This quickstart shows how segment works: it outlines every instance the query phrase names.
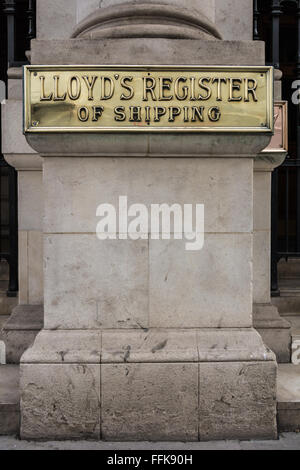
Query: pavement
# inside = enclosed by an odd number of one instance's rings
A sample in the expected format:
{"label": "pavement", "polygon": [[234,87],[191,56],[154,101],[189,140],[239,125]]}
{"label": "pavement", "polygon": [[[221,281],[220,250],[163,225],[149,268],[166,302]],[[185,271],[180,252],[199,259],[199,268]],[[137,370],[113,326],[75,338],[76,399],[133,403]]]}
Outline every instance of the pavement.
{"label": "pavement", "polygon": [[186,443],[180,442],[158,442],[154,443],[146,442],[108,442],[100,441],[96,442],[92,441],[49,441],[45,442],[29,441],[22,441],[15,437],[7,436],[0,436],[0,450],[101,450],[131,450],[135,451],[148,450],[219,450],[300,450],[300,433],[281,433],[278,440],[264,441],[260,440],[246,441],[221,441],[199,442]]}

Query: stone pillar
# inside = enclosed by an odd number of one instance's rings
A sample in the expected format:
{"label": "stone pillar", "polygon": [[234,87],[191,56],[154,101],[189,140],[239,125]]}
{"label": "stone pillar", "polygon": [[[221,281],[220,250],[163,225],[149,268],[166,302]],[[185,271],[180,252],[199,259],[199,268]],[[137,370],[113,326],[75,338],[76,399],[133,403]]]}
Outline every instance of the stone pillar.
{"label": "stone pillar", "polygon": [[[279,315],[278,309],[275,305],[271,304],[270,289],[271,283],[270,275],[271,267],[271,175],[273,170],[283,162],[286,156],[286,152],[260,153],[255,160],[254,167],[254,251],[253,256],[254,260],[253,285],[253,320],[254,326],[260,333],[266,345],[274,351],[278,362],[282,363],[286,363],[290,362],[291,352],[291,325]],[[279,70],[275,70],[274,79],[274,93],[276,101],[281,99],[281,78],[282,74]]]}
{"label": "stone pillar", "polygon": [[[272,438],[276,437],[276,362],[274,354],[266,348],[252,323],[253,187],[253,159],[269,142],[268,136],[240,134],[173,134],[119,134],[32,135],[27,137],[29,143],[43,158],[44,186],[44,270],[45,324],[32,346],[23,354],[21,366],[21,438],[88,438],[114,440],[185,440]],[[181,20],[190,10],[170,10],[178,21],[171,33],[160,10],[147,6],[148,15],[155,23],[151,37],[144,38],[136,17],[125,25],[114,10],[97,11],[74,29],[72,40],[54,41],[36,40],[32,42],[32,64],[169,64],[264,65],[263,43],[222,41],[212,21],[201,14],[193,19],[192,32]],[[97,206],[104,201],[118,206],[119,195],[127,195],[129,203],[203,203],[205,207],[205,241],[202,251],[190,252],[185,250],[185,240],[98,240],[95,234]],[[105,15],[115,22],[105,39],[103,20]]]}
{"label": "stone pillar", "polygon": [[19,362],[20,357],[34,339],[38,331],[42,328],[43,316],[43,286],[42,219],[43,194],[42,183],[42,159],[27,143],[22,131],[23,112],[22,107],[22,68],[8,69],[8,99],[2,104],[3,126],[3,146],[2,151],[7,162],[18,170],[18,231],[19,253],[19,305],[15,307],[10,317],[3,327],[3,338],[6,344],[7,362],[12,363]]}
{"label": "stone pillar", "polygon": [[271,177],[272,171],[284,161],[287,152],[275,153],[270,154],[262,153],[256,158],[254,165],[254,235],[253,258],[254,271],[253,272],[253,324],[262,337],[266,345],[274,351],[278,362],[283,363],[290,362],[291,348],[291,328],[290,323],[285,320],[279,315],[277,306],[271,304],[270,291],[270,282],[271,248],[270,242],[271,236]]}

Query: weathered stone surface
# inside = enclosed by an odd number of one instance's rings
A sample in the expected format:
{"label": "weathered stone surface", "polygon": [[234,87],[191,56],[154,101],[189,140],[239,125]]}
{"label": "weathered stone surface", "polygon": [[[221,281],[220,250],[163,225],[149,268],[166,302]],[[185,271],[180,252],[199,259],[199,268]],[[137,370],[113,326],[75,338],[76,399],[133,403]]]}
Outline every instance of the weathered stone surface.
{"label": "weathered stone surface", "polygon": [[195,330],[154,329],[139,331],[135,330],[117,331],[102,331],[102,346],[101,363],[114,363],[159,362],[198,362],[197,334]]}
{"label": "weathered stone surface", "polygon": [[83,155],[93,157],[159,157],[168,158],[181,157],[185,158],[206,157],[236,158],[237,154],[241,158],[248,158],[267,146],[270,140],[270,135],[256,135],[254,140],[253,135],[227,134],[206,134],[204,139],[203,134],[173,134],[172,136],[164,134],[111,134],[73,134],[72,139],[68,139],[64,134],[50,134],[28,134],[26,138],[31,147],[43,155],[52,157],[59,155],[67,157],[82,157]]}
{"label": "weathered stone surface", "polygon": [[7,435],[16,434],[19,430],[20,413],[19,400],[20,400],[19,393],[19,370],[18,366],[4,365],[0,365],[0,435]]}
{"label": "weathered stone surface", "polygon": [[126,65],[130,64],[141,65],[145,64],[188,65],[194,64],[217,65],[265,65],[264,41],[224,41],[188,40],[157,38],[139,38],[137,42],[136,38],[127,38],[126,40],[118,39],[85,40],[78,39],[66,40],[54,39],[50,41],[37,39],[31,41],[31,64],[61,64],[66,65],[71,64],[113,64]]}
{"label": "weathered stone surface", "polygon": [[253,304],[253,325],[262,337],[265,344],[275,353],[277,361],[280,363],[290,362],[291,352],[291,326],[288,321],[287,321],[279,315],[277,307],[270,304]]}
{"label": "weathered stone surface", "polygon": [[[204,248],[199,252],[185,252],[185,240],[109,240],[99,241],[95,235],[46,235],[45,244],[45,327],[49,329],[58,328],[120,328],[125,327],[148,328],[148,298],[150,327],[251,327],[252,298],[250,286],[251,274],[251,235],[206,234]],[[148,281],[148,262],[150,276]],[[236,294],[232,298],[232,290]]]}
{"label": "weathered stone surface", "polygon": [[100,439],[100,365],[82,364],[21,364],[21,438],[28,439],[46,438],[51,439],[77,439],[81,438]]}
{"label": "weathered stone surface", "polygon": [[102,424],[102,438],[106,440],[171,440],[194,441],[198,439],[198,364],[178,364],[171,363],[167,364],[101,364],[102,400],[101,420]]}
{"label": "weathered stone surface", "polygon": [[199,412],[200,440],[237,439],[250,439],[255,438],[276,439],[276,362],[269,362],[205,363],[200,363],[199,386],[200,407]]}
{"label": "weathered stone surface", "polygon": [[253,14],[253,4],[252,0],[215,0],[215,22],[217,27],[225,40],[252,40],[253,36],[253,26],[252,22]]}
{"label": "weathered stone surface", "polygon": [[62,364],[80,363],[87,364],[96,364],[100,363],[101,349],[101,332],[98,330],[42,330],[38,335],[34,343],[24,354],[21,361],[22,363],[53,364],[57,363]]}
{"label": "weathered stone surface", "polygon": [[18,234],[19,238],[19,300],[20,304],[38,305],[43,303],[44,299],[43,284],[43,236],[42,231],[30,230],[20,230]]}
{"label": "weathered stone surface", "polygon": [[[46,232],[54,233],[71,232],[95,232],[97,222],[96,209],[100,203],[107,202],[118,208],[120,194],[128,197],[128,206],[135,203],[144,203],[150,212],[150,204],[201,204],[205,204],[205,232],[252,232],[252,161],[248,159],[225,158],[221,159],[212,158],[208,159],[183,158],[171,159],[119,158],[68,158],[45,158],[44,173],[45,196],[48,202],[45,209],[44,228]],[[59,199],[64,204],[56,204]]]}
{"label": "weathered stone surface", "polygon": [[270,264],[271,260],[270,245],[270,231],[257,231],[255,230],[253,234],[253,303],[266,303],[270,301]]}
{"label": "weathered stone surface", "polygon": [[62,235],[49,235],[45,237],[45,329],[56,329],[117,328],[148,328],[148,294],[147,290],[148,276],[148,240],[142,240],[98,240],[95,234],[87,235],[66,234]]}
{"label": "weathered stone surface", "polygon": [[73,28],[76,23],[76,0],[64,0],[62,3],[61,0],[52,0],[50,4],[48,0],[39,0],[37,3],[36,21],[37,25],[37,37],[40,38],[54,39],[61,38],[61,39],[70,37]]}
{"label": "weathered stone surface", "polygon": [[237,329],[222,328],[218,329],[213,329],[197,330],[197,340],[200,362],[212,362],[253,361],[274,361],[275,357],[273,352],[266,348],[260,336],[257,331],[251,328]]}
{"label": "weathered stone surface", "polygon": [[4,340],[6,347],[6,362],[9,364],[19,364],[22,355],[27,349],[33,343],[38,331],[30,330],[19,331],[3,331],[2,335],[2,339]]}
{"label": "weathered stone surface", "polygon": [[7,322],[3,326],[2,337],[5,342],[7,363],[18,364],[23,353],[33,342],[36,336],[43,326],[43,305],[18,305],[13,311]]}
{"label": "weathered stone surface", "polygon": [[299,398],[300,394],[300,369],[298,365],[288,364],[280,364],[278,370],[277,393],[278,429],[282,432],[300,431],[300,402]]}
{"label": "weathered stone surface", "polygon": [[27,143],[24,135],[23,134],[23,113],[22,100],[4,100],[1,105],[2,117],[2,154],[35,154],[35,152]]}
{"label": "weathered stone surface", "polygon": [[251,327],[252,299],[251,281],[252,239],[251,234],[205,234],[204,246],[201,251],[185,251],[184,240],[150,240],[149,263],[149,318],[151,327],[204,327],[208,328],[235,327]]}

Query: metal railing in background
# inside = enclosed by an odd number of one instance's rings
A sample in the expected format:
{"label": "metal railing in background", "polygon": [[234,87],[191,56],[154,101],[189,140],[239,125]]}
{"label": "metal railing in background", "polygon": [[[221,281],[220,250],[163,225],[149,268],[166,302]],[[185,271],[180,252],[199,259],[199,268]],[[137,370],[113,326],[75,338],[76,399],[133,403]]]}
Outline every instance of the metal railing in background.
{"label": "metal railing in background", "polygon": [[30,40],[35,37],[35,28],[36,4],[35,0],[2,0],[2,10],[7,19],[7,62],[8,68],[21,66],[27,63],[26,51],[30,49]]}
{"label": "metal railing in background", "polygon": [[281,258],[300,257],[300,111],[299,106],[295,106],[291,101],[294,90],[291,85],[300,78],[300,0],[254,0],[253,5],[253,40],[264,40],[266,45],[266,63],[283,72],[282,83],[282,99],[289,101],[289,153],[284,163],[273,171],[272,178],[272,191],[271,252],[271,295],[279,296],[277,264]]}
{"label": "metal railing in background", "polygon": [[[36,7],[35,0],[0,0],[0,79],[7,87],[7,69],[13,67],[20,67],[28,63],[26,52],[30,47],[30,40],[35,37],[35,13]],[[4,159],[2,153],[0,153],[0,260],[6,260],[9,266],[9,276],[7,296],[16,296],[18,291],[18,227],[17,204],[18,200],[17,187],[17,173]],[[1,114],[0,117],[0,149],[2,149],[1,134]]]}

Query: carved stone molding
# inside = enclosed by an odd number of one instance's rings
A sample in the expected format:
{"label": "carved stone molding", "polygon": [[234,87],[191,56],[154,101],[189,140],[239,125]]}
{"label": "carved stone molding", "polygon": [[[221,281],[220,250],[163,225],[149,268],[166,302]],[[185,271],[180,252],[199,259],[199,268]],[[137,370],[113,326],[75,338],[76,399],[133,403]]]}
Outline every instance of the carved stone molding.
{"label": "carved stone molding", "polygon": [[132,38],[136,37],[190,39],[223,39],[214,24],[203,14],[196,10],[190,10],[177,6],[162,4],[152,4],[146,3],[138,4],[131,2],[123,4],[115,5],[111,7],[103,8],[99,8],[87,17],[76,26],[72,34],[72,38],[98,39],[103,38]]}

